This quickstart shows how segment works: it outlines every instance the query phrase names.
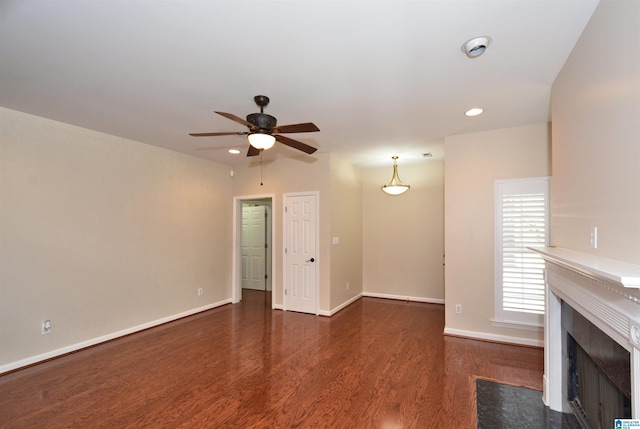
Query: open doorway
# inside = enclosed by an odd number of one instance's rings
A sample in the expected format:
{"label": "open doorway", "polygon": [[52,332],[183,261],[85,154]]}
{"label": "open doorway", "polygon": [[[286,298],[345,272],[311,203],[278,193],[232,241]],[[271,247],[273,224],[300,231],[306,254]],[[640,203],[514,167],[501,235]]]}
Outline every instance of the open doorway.
{"label": "open doorway", "polygon": [[269,302],[273,302],[273,234],[274,230],[273,201],[273,195],[253,195],[255,196],[234,197],[234,212],[233,285],[232,301],[236,303],[242,300],[243,292],[256,294],[263,293]]}

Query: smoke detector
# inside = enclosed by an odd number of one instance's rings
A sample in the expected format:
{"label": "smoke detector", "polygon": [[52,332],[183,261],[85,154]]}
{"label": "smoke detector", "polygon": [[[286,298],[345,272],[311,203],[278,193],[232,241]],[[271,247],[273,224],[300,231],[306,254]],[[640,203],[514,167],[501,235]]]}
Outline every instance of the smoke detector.
{"label": "smoke detector", "polygon": [[475,58],[483,54],[490,45],[492,40],[489,36],[481,36],[470,39],[462,45],[461,50],[470,58]]}

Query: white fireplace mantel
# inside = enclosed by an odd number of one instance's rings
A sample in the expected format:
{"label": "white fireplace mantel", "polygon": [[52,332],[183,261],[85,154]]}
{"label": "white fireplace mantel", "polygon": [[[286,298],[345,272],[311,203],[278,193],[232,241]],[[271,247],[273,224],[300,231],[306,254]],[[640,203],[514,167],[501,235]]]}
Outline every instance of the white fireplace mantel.
{"label": "white fireplace mantel", "polygon": [[546,308],[545,315],[545,355],[544,398],[545,404],[555,411],[570,412],[566,394],[566,376],[563,372],[563,362],[566,357],[561,321],[561,303],[564,301],[631,353],[631,398],[633,418],[640,419],[640,265],[622,262],[561,248],[544,247],[530,249],[541,255],[545,261],[546,288],[545,293]]}
{"label": "white fireplace mantel", "polygon": [[622,287],[640,289],[640,265],[633,264],[592,255],[579,252],[567,249],[554,247],[530,248],[540,254],[545,260],[568,268],[572,270],[581,272],[585,275],[605,281],[617,283]]}

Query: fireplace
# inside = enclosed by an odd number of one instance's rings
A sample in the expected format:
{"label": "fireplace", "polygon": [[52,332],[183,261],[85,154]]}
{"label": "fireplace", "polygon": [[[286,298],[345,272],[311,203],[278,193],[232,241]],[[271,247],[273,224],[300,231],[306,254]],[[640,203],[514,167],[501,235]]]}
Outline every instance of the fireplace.
{"label": "fireplace", "polygon": [[630,264],[559,248],[548,247],[532,249],[545,259],[546,292],[545,331],[545,367],[543,400],[552,410],[569,413],[578,406],[583,408],[578,413],[594,427],[605,422],[603,427],[612,427],[612,417],[640,419],[640,265]]}
{"label": "fireplace", "polygon": [[567,398],[574,414],[583,427],[610,427],[614,419],[631,419],[630,362],[630,353],[585,318],[565,302],[562,302],[562,329],[566,336],[566,344],[567,358],[564,362],[564,372],[567,378]]}

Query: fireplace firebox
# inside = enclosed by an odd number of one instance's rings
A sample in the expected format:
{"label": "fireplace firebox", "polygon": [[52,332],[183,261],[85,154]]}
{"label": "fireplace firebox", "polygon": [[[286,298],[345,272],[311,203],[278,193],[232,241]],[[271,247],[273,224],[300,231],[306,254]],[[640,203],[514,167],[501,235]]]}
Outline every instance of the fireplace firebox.
{"label": "fireplace firebox", "polygon": [[630,353],[613,340],[565,302],[562,302],[562,328],[566,335],[566,346],[567,358],[565,362],[567,382],[567,398],[575,416],[583,428],[611,427],[611,421],[622,418],[631,418],[630,365]]}

